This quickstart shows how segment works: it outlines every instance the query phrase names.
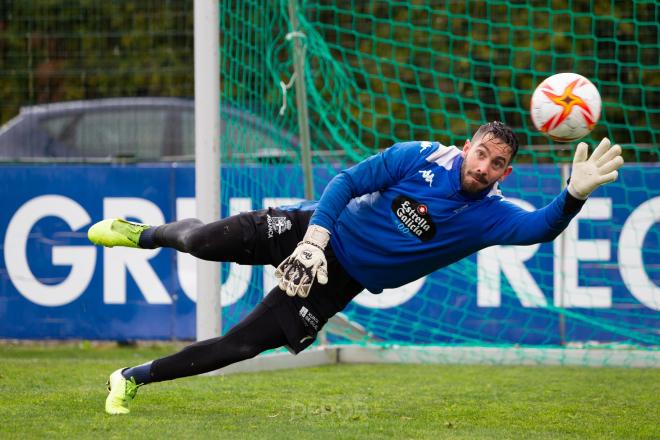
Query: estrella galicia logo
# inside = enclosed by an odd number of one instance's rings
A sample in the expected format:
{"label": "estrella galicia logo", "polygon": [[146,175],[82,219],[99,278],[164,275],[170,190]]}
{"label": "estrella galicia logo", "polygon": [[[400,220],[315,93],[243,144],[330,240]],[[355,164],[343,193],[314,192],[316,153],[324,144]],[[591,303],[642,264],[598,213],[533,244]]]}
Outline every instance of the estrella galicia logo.
{"label": "estrella galicia logo", "polygon": [[391,208],[398,221],[396,221],[397,227],[404,235],[412,235],[424,242],[431,240],[435,235],[435,226],[428,211],[428,207],[426,205],[404,196],[398,196],[393,202]]}

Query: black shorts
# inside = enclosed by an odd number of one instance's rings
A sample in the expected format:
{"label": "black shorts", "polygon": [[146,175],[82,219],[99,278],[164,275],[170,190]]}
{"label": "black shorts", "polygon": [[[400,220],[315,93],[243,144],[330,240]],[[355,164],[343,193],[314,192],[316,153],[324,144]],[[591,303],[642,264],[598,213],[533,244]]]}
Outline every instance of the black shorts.
{"label": "black shorts", "polygon": [[[314,342],[318,332],[327,322],[329,318],[345,308],[352,299],[365,288],[347,273],[336,258],[329,244],[325,251],[328,267],[328,284],[322,285],[315,281],[307,298],[290,297],[277,286],[264,298],[263,303],[273,311],[288,340],[289,349],[298,354]],[[240,264],[263,265],[268,264],[276,267],[292,253],[305,234],[313,211],[291,211],[268,208],[268,209],[244,213],[224,220],[239,223],[242,234],[241,248],[234,251],[232,261]]]}

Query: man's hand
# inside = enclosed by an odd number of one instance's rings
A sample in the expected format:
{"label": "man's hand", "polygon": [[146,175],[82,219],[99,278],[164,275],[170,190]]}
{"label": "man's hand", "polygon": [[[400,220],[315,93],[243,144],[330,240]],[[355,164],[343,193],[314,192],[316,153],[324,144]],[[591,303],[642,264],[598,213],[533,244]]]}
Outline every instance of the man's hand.
{"label": "man's hand", "polygon": [[283,261],[278,267],[275,273],[280,288],[290,296],[294,296],[307,297],[315,278],[318,278],[319,283],[324,284],[328,283],[327,262],[324,254],[324,250],[329,240],[330,234],[325,228],[317,225],[310,225],[307,230],[302,242],[300,242],[292,254]]}
{"label": "man's hand", "polygon": [[610,146],[610,139],[604,138],[603,139],[588,159],[588,147],[586,143],[582,142],[577,145],[574,157],[570,181],[568,188],[569,193],[574,197],[581,200],[585,200],[595,189],[602,185],[615,181],[618,176],[618,169],[623,165],[624,161],[621,155],[622,150],[619,145]]}

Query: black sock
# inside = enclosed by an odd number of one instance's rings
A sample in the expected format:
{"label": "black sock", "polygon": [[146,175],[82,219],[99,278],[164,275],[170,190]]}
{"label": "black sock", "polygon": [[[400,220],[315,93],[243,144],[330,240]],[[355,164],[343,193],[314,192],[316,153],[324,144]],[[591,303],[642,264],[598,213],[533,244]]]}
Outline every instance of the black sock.
{"label": "black sock", "polygon": [[155,231],[157,227],[152,226],[141,233],[139,238],[138,245],[140,248],[147,249],[154,249],[157,247],[155,243],[153,238]]}
{"label": "black sock", "polygon": [[151,366],[152,362],[151,361],[144,364],[137,366],[125,369],[122,372],[122,376],[126,379],[130,379],[132,376],[137,384],[146,384],[151,382],[151,374],[150,376]]}

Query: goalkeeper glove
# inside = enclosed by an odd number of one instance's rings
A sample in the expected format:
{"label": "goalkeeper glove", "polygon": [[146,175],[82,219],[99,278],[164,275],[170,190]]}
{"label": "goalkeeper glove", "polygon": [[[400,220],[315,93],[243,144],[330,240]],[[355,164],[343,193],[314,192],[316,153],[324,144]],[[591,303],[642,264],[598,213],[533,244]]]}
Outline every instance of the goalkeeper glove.
{"label": "goalkeeper glove", "polygon": [[586,143],[582,142],[577,145],[574,157],[568,190],[571,195],[577,199],[584,200],[598,187],[616,180],[618,176],[617,170],[623,165],[624,161],[621,155],[622,150],[619,145],[610,146],[610,139],[604,138],[603,139],[588,159],[588,147]]}
{"label": "goalkeeper glove", "polygon": [[328,283],[327,262],[324,253],[324,249],[329,241],[330,233],[323,227],[316,225],[310,225],[307,230],[303,240],[298,245],[292,254],[283,261],[277,268],[275,275],[278,280],[278,286],[290,296],[294,296],[307,297],[315,279],[318,278],[319,283],[324,284]]}

